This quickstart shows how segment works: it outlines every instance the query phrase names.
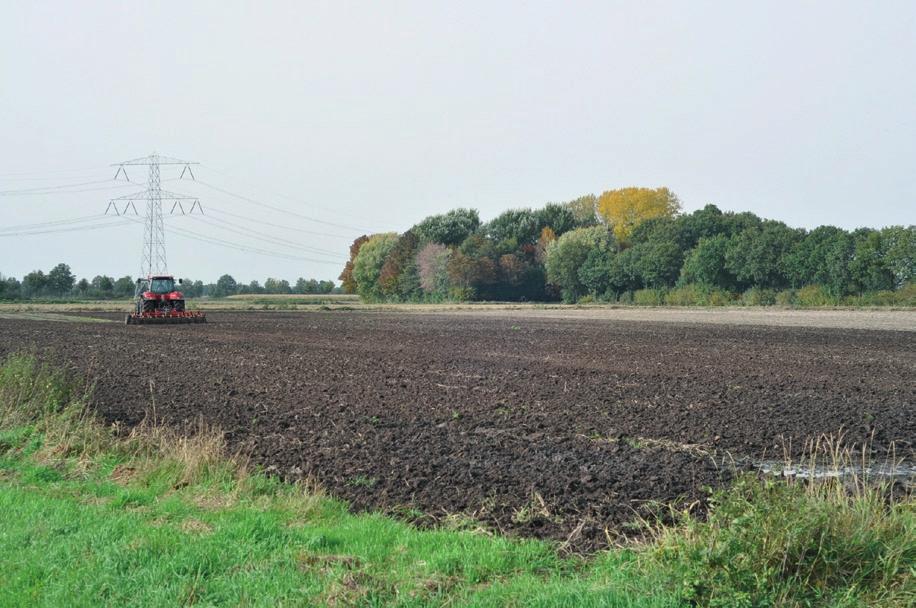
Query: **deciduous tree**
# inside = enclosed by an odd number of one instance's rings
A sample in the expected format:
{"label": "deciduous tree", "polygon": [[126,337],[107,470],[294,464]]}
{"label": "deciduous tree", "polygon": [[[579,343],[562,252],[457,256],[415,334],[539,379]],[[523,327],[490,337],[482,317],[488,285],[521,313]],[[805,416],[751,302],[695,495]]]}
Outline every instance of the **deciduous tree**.
{"label": "deciduous tree", "polygon": [[433,242],[451,246],[457,246],[480,228],[479,214],[476,209],[458,208],[444,214],[429,216],[412,229],[421,243]]}
{"label": "deciduous tree", "polygon": [[561,291],[564,301],[573,302],[586,293],[587,289],[579,277],[579,270],[593,249],[610,249],[613,243],[613,237],[603,225],[594,227],[582,228],[568,232],[549,244],[546,251],[546,258],[545,263],[547,280],[558,287]]}
{"label": "deciduous tree", "polygon": [[342,281],[342,289],[344,293],[352,294],[357,292],[357,283],[353,276],[353,269],[355,260],[357,257],[360,249],[369,239],[367,235],[363,235],[354,240],[350,247],[349,253],[350,257],[343,270],[338,278]]}
{"label": "deciduous tree", "polygon": [[353,264],[352,277],[356,284],[357,293],[367,301],[377,301],[382,299],[383,295],[379,283],[379,277],[387,256],[397,243],[399,238],[397,233],[392,232],[372,235],[360,248]]}
{"label": "deciduous tree", "polygon": [[60,263],[50,270],[47,276],[46,286],[49,293],[56,296],[61,296],[70,292],[76,280],[68,264]]}
{"label": "deciduous tree", "polygon": [[598,212],[612,228],[618,242],[626,243],[635,228],[640,224],[650,219],[662,217],[674,217],[680,210],[680,203],[676,195],[667,188],[663,187],[655,189],[630,187],[621,189],[605,191],[599,198],[597,204]]}

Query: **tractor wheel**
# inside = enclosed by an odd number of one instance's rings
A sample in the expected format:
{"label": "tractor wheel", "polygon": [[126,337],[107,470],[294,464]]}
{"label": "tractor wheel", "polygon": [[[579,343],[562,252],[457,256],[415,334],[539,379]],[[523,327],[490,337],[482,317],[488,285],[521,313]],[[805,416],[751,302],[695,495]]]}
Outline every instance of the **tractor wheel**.
{"label": "tractor wheel", "polygon": [[142,300],[142,308],[143,312],[154,312],[157,307],[157,302],[154,300]]}
{"label": "tractor wheel", "polygon": [[173,304],[173,308],[175,312],[184,312],[185,310],[185,304],[184,300],[176,300]]}

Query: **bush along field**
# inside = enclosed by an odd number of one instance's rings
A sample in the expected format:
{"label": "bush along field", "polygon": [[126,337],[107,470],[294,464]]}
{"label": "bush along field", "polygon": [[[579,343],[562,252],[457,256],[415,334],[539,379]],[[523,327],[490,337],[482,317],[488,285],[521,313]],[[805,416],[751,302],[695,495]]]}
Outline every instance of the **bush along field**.
{"label": "bush along field", "polygon": [[[162,606],[195,605],[256,606],[775,606],[904,606],[916,604],[916,504],[906,489],[828,477],[812,481],[780,481],[745,477],[711,497],[708,516],[699,520],[689,513],[665,513],[666,525],[645,521],[643,542],[587,556],[568,555],[558,543],[500,537],[467,522],[425,531],[378,514],[355,515],[312,484],[288,484],[250,468],[243,457],[227,455],[221,433],[200,423],[193,434],[179,434],[149,419],[131,430],[104,424],[92,414],[90,388],[28,356],[11,356],[0,371],[0,606]],[[834,467],[844,465],[841,450],[826,450]]]}
{"label": "bush along field", "polygon": [[877,306],[881,305],[916,306],[916,226],[892,226],[881,229],[863,228],[851,231],[825,225],[809,231],[747,213],[724,212],[712,205],[685,215],[678,199],[669,189],[625,188],[532,209],[512,209],[483,224],[476,210],[462,208],[426,218],[402,234],[388,233],[361,236],[350,247],[350,259],[339,278],[346,293],[357,293],[364,301],[418,301],[431,302],[471,300],[601,302],[644,305],[692,305]]}

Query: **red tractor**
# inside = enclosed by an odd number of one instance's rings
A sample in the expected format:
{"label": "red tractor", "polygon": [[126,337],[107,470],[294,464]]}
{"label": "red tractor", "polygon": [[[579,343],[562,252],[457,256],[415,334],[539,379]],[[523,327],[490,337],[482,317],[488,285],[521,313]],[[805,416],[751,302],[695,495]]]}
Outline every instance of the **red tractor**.
{"label": "red tractor", "polygon": [[[186,311],[184,297],[182,293],[176,289],[174,276],[166,275],[151,275],[145,279],[138,279],[135,294],[135,312],[127,315],[125,320],[127,324],[162,323],[197,323],[206,322],[206,318],[203,313],[195,311]],[[178,284],[183,283],[180,278]]]}

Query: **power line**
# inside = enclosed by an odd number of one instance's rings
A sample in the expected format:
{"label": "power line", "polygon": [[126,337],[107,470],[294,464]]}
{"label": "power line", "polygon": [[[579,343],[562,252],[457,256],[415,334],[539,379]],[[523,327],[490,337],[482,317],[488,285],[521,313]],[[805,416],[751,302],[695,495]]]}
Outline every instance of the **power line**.
{"label": "power line", "polygon": [[306,261],[321,264],[340,266],[342,262],[334,262],[299,256],[292,255],[274,251],[257,248],[248,247],[232,242],[210,237],[185,229],[170,227],[166,230],[170,233],[185,237],[190,239],[217,245],[236,250],[260,255],[300,261]]}
{"label": "power line", "polygon": [[112,184],[114,180],[110,179],[103,180],[100,180],[70,184],[66,184],[51,186],[36,187],[24,189],[4,190],[0,191],[0,195],[11,195],[32,193],[34,192],[41,193],[45,193],[45,191],[52,191],[71,188],[107,183]]}
{"label": "power line", "polygon": [[352,239],[351,235],[344,235],[332,233],[313,231],[293,226],[278,224],[243,215],[230,212],[208,206],[208,215],[215,213],[237,218],[271,227],[307,234],[339,238]]}
{"label": "power line", "polygon": [[[279,245],[299,250],[312,252],[321,255],[335,256],[338,260],[341,253],[303,245],[297,242],[285,239],[249,229],[243,226],[215,218],[203,216],[192,216],[197,221],[213,226],[218,229],[224,230],[273,244]],[[224,226],[214,224],[211,222],[218,222],[226,225]]]}
{"label": "power line", "polygon": [[36,230],[13,232],[8,232],[0,233],[0,238],[18,236],[28,236],[44,234],[94,230],[122,225],[125,225],[130,222],[135,221],[129,218],[123,218],[122,221],[107,222],[62,228],[52,228],[44,230]]}
{"label": "power line", "polygon": [[81,178],[99,178],[103,177],[95,171],[91,173],[85,173],[82,175],[73,175],[53,176],[44,174],[40,176],[23,176],[19,177],[15,176],[4,176],[0,175],[0,182],[24,182],[57,181]]}
{"label": "power line", "polygon": [[5,232],[13,230],[25,230],[35,228],[40,228],[54,225],[71,224],[80,223],[90,221],[96,221],[105,217],[102,213],[94,215],[72,218],[27,224],[23,224],[10,226],[0,227],[0,232]]}
{"label": "power line", "polygon": [[93,167],[88,167],[76,169],[77,168],[69,169],[45,170],[35,171],[15,172],[0,174],[0,178],[15,176],[42,175],[46,175],[56,173],[82,173],[90,171],[104,170],[106,167],[97,166]]}
{"label": "power line", "polygon": [[7,197],[14,197],[47,196],[51,195],[56,196],[67,194],[72,194],[90,192],[110,191],[115,190],[122,189],[126,187],[131,187],[135,188],[136,184],[129,183],[102,187],[81,189],[75,190],[65,190],[54,192],[35,192],[16,194],[12,194],[6,195],[0,194],[0,196]]}
{"label": "power line", "polygon": [[[265,191],[266,193],[276,197],[282,198],[298,204],[307,204],[302,201],[294,197],[276,192]],[[207,164],[201,164],[206,169],[215,172],[227,177],[238,179],[230,173]],[[341,209],[337,208],[333,208],[311,202],[307,205],[337,214],[341,214]],[[354,213],[350,212],[344,212],[344,214],[352,217],[356,217]],[[249,181],[248,186],[257,189],[257,185],[253,185]],[[245,183],[244,179],[239,181]]]}
{"label": "power line", "polygon": [[[190,213],[201,206],[198,199],[160,190],[159,165],[183,165],[181,177],[187,173],[195,180],[190,162],[162,156],[155,154],[117,164],[118,170],[114,179],[96,180],[13,189],[0,190],[0,196],[35,196],[65,194],[132,187],[136,184],[115,181],[122,171],[127,178],[125,167],[140,165],[149,166],[149,178],[146,191],[112,199],[105,214],[76,217],[0,227],[0,237],[12,237],[96,230],[136,223],[144,223],[144,271],[166,271],[164,244],[165,227],[161,203],[174,200],[173,213],[177,207],[185,216],[182,200],[193,201]],[[167,232],[192,240],[248,253],[278,258],[338,266],[344,263],[345,256],[330,250],[304,245],[299,242],[218,217],[191,217],[208,226],[269,244],[311,254],[319,257],[311,257],[244,244],[169,225]],[[246,202],[315,223],[360,233],[369,231],[339,223],[327,221],[292,211],[239,194],[205,182],[199,182],[210,189]],[[350,239],[347,235],[306,230],[216,209],[217,214],[276,228],[294,230],[298,233]],[[132,201],[142,200],[148,202],[145,220],[127,216],[117,207],[121,203],[132,207]],[[57,181],[68,177],[49,177],[45,171],[43,176],[19,178],[25,180]],[[7,175],[33,175],[40,172]],[[107,215],[112,208],[116,216]],[[65,170],[61,173],[87,170]],[[101,188],[92,187],[103,184]]]}
{"label": "power line", "polygon": [[195,180],[200,184],[219,192],[245,201],[257,205],[279,212],[298,217],[313,222],[353,231],[359,233],[369,233],[373,232],[364,229],[337,223],[322,220],[259,201],[255,199],[226,190],[200,180]]}

